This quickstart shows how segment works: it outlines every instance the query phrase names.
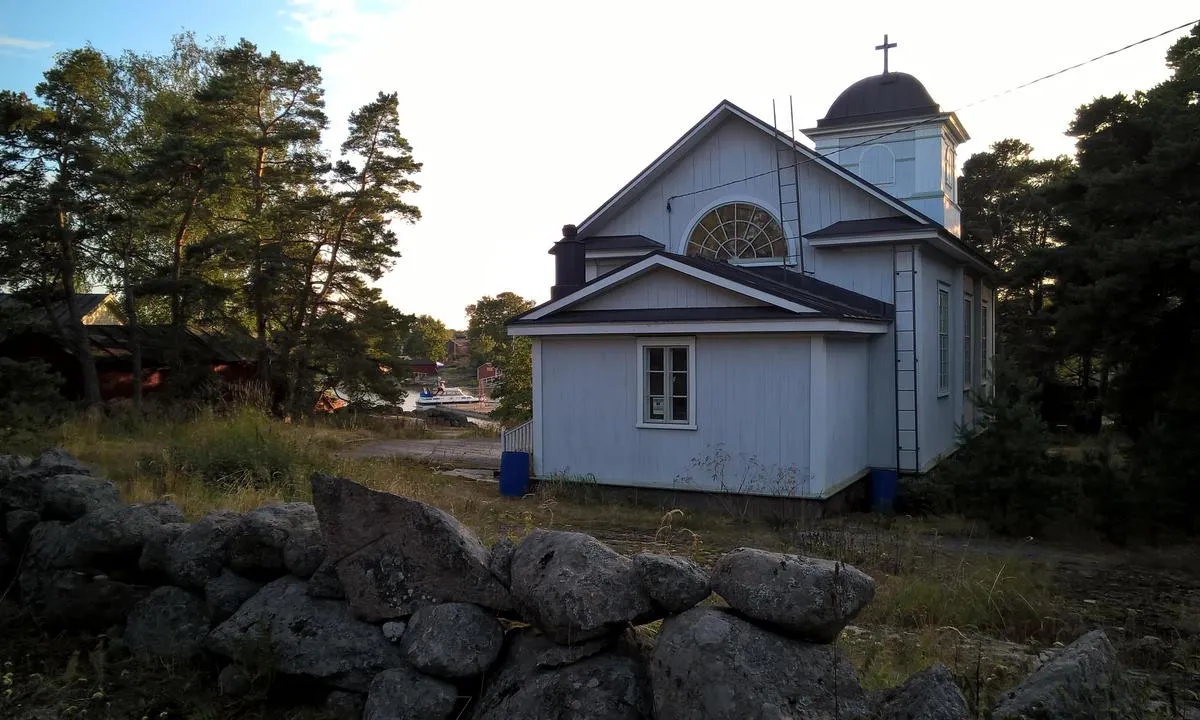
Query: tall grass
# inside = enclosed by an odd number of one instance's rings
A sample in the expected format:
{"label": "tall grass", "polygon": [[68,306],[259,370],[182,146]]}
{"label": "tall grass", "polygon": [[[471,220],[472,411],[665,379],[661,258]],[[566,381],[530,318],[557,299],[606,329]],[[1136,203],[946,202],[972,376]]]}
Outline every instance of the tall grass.
{"label": "tall grass", "polygon": [[326,416],[316,417],[309,423],[318,428],[330,428],[368,435],[374,437],[392,439],[426,439],[435,437],[425,420],[420,418],[399,416],[385,416],[349,411],[341,411]]}
{"label": "tall grass", "polygon": [[1054,592],[1047,569],[995,547],[971,547],[969,538],[946,541],[933,526],[900,520],[890,525],[844,518],[785,525],[734,519],[723,513],[664,511],[658,504],[615,504],[593,483],[565,477],[543,482],[534,494],[521,498],[500,497],[497,485],[438,474],[434,468],[403,458],[358,458],[349,453],[361,441],[386,437],[388,431],[359,424],[326,423],[287,424],[249,407],[220,413],[201,411],[183,419],[94,418],[69,420],[59,431],[65,447],[117,484],[128,503],[167,498],[177,503],[192,520],[216,508],[244,511],[274,502],[312,499],[308,478],[316,470],[350,478],[369,487],[421,500],[450,512],[488,543],[505,536],[518,538],[536,527],[587,531],[625,554],[647,551],[688,555],[707,566],[728,549],[743,545],[841,560],[858,566],[876,579],[877,596],[855,622],[866,631],[846,632],[841,643],[869,687],[891,686],[934,662],[946,662],[977,707],[1017,680],[1030,656],[1021,645],[1043,647],[1057,640],[1070,641],[1078,633]]}
{"label": "tall grass", "polygon": [[321,424],[286,424],[246,406],[226,413],[201,412],[182,422],[78,419],[67,422],[62,433],[66,447],[116,482],[129,502],[169,497],[193,517],[216,508],[246,510],[271,502],[310,499],[309,477],[319,471],[352,478],[370,487],[424,500],[451,512],[486,539],[523,533],[536,526],[583,530],[597,535],[626,552],[645,550],[687,553],[705,564],[730,547],[749,545],[846,561],[872,574],[878,582],[877,596],[864,615],[864,622],[901,628],[952,627],[1022,642],[1031,638],[1050,643],[1064,633],[1047,573],[1022,558],[984,553],[943,541],[920,525],[892,527],[836,520],[786,527],[732,520],[717,514],[694,513],[673,515],[665,533],[661,507],[608,503],[593,479],[552,478],[541,483],[536,494],[522,499],[500,498],[496,484],[438,475],[433,468],[402,458],[355,458],[348,451],[365,437],[363,428],[344,429]]}
{"label": "tall grass", "polygon": [[214,509],[246,510],[272,502],[310,499],[309,477],[317,471],[347,476],[406,491],[425,484],[439,485],[428,468],[391,460],[351,460],[341,453],[357,442],[378,437],[360,430],[345,430],[319,423],[302,425],[283,423],[249,406],[223,412],[201,411],[184,420],[109,418],[77,418],[69,421],[59,430],[59,441],[69,450],[116,483],[127,501],[134,502],[163,498],[173,499],[192,518]]}
{"label": "tall grass", "polygon": [[1050,643],[1070,634],[1075,629],[1059,620],[1062,614],[1053,586],[1050,569],[1018,554],[1015,546],[981,544],[973,548],[971,539],[950,541],[916,523],[897,523],[890,526],[835,519],[797,533],[793,541],[795,552],[845,561],[870,573],[877,582],[876,597],[863,613],[863,622],[909,629],[948,627],[967,633],[983,633],[1017,642],[1034,641]]}

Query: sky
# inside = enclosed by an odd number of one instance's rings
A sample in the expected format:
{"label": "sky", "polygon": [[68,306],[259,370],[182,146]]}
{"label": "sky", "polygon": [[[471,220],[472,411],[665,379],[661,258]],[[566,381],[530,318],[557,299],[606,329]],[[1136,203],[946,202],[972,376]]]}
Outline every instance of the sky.
{"label": "sky", "polygon": [[[0,0],[0,87],[32,92],[55,52],[89,43],[108,53],[164,51],[172,34],[188,28],[201,37],[247,38],[265,49],[322,66],[332,147],[341,143],[347,115],[382,91],[399,93],[402,130],[424,168],[417,178],[423,188],[411,198],[424,215],[418,224],[397,226],[403,257],[381,283],[386,298],[405,312],[433,315],[455,328],[466,328],[465,305],[506,290],[543,302],[553,281],[552,257],[546,253],[565,223],[579,223],[724,98],[769,121],[773,98],[784,110],[793,98],[797,128],[811,127],[846,86],[883,68],[877,46],[885,33],[899,46],[890,52],[890,68],[918,76],[944,111],[958,108],[1199,17],[1187,2],[1156,0],[1107,6],[1077,0],[933,3],[862,0],[838,3],[762,0],[610,0],[583,2],[516,0],[207,0],[201,4],[159,0]],[[959,162],[1004,137],[1021,138],[1041,157],[1073,153],[1073,140],[1063,134],[1076,108],[1097,96],[1148,88],[1166,78],[1165,51],[1182,30],[1050,80],[961,110],[959,116],[972,138],[958,150]]]}

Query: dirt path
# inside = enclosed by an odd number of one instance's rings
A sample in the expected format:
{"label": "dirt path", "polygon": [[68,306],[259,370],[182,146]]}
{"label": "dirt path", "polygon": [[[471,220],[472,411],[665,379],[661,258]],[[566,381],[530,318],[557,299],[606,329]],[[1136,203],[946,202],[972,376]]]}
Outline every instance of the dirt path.
{"label": "dirt path", "polygon": [[389,440],[374,442],[356,448],[349,454],[354,457],[380,457],[401,456],[428,463],[452,465],[457,467],[487,469],[499,469],[501,452],[499,439],[468,439],[440,438],[438,439],[404,440]]}

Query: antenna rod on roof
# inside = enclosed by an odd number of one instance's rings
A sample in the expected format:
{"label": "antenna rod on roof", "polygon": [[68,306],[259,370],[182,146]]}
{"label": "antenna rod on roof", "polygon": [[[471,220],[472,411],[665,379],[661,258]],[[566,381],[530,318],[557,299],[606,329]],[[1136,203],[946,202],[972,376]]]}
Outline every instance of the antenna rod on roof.
{"label": "antenna rod on roof", "polygon": [[800,184],[799,172],[800,161],[796,144],[796,138],[793,96],[789,95],[789,108],[791,127],[791,146],[793,158],[792,169],[794,178],[797,252],[799,256],[800,271],[802,275],[806,273],[804,246],[801,223]]}
{"label": "antenna rod on roof", "polygon": [[783,196],[783,183],[781,174],[781,170],[779,141],[781,134],[778,128],[776,105],[774,97],[772,100],[772,124],[774,136],[774,155],[776,168],[778,196],[779,220],[784,236],[786,249],[787,229],[784,207]]}

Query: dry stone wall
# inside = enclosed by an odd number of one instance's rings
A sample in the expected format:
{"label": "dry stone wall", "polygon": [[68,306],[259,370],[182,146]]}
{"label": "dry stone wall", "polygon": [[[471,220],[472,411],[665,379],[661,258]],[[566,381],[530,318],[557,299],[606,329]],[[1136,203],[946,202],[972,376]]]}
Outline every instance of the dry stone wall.
{"label": "dry stone wall", "polygon": [[[307,679],[326,688],[326,709],[342,717],[395,720],[579,718],[583,720],[801,718],[812,720],[855,718],[951,720],[973,716],[949,672],[938,665],[885,692],[867,693],[833,641],[875,595],[871,577],[842,563],[744,548],[725,554],[710,573],[686,558],[642,554],[629,559],[586,534],[543,530],[488,548],[454,517],[424,503],[367,489],[349,480],[316,474],[312,480],[314,504],[284,503],[241,514],[218,510],[191,524],[170,502],[126,506],[114,486],[59,449],[32,460],[0,455],[0,581],[14,581],[20,601],[45,622],[68,628],[103,629],[147,662],[219,659],[214,689],[233,696],[247,691],[257,663],[269,663],[272,672]],[[1102,633],[1090,633],[1001,700],[995,717],[1090,717],[1101,706],[1109,717],[1134,717],[1111,647]],[[634,628],[662,619],[657,636]],[[714,592],[728,607],[705,603]]]}

